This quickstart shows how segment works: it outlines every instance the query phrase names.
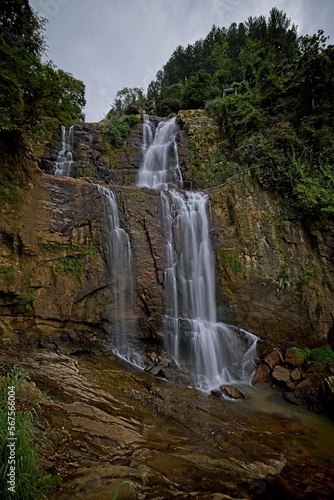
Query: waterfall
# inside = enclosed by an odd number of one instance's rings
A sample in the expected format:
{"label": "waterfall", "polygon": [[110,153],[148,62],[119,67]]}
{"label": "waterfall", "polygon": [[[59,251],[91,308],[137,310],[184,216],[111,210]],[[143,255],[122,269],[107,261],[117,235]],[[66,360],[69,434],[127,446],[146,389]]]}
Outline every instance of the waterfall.
{"label": "waterfall", "polygon": [[217,322],[215,284],[215,263],[210,237],[209,199],[207,195],[199,192],[187,192],[174,189],[176,177],[182,183],[178,162],[175,118],[167,122],[160,123],[152,142],[146,150],[141,166],[138,179],[138,185],[161,189],[163,228],[166,239],[167,267],[165,273],[166,302],[164,323],[166,336],[166,348],[179,366],[190,371],[193,385],[198,388],[207,391],[221,385],[241,382],[249,384],[254,371],[255,363],[257,337],[251,333]]}
{"label": "waterfall", "polygon": [[74,162],[73,161],[72,153],[73,149],[73,140],[74,130],[73,126],[70,127],[68,132],[66,132],[66,128],[63,126],[61,126],[61,140],[62,144],[61,149],[58,153],[57,159],[54,165],[54,176],[73,176],[72,167]]}
{"label": "waterfall", "polygon": [[146,187],[158,189],[167,189],[171,184],[181,188],[182,178],[178,163],[178,157],[176,139],[177,127],[175,118],[168,121],[160,121],[152,141],[152,131],[149,124],[149,119],[148,115],[143,115],[143,157],[138,176],[137,186],[142,187]]}
{"label": "waterfall", "polygon": [[145,114],[143,116],[143,140],[142,149],[145,155],[146,152],[148,148],[151,144],[153,139],[153,134],[149,117],[149,115]]}
{"label": "waterfall", "polygon": [[111,325],[111,333],[115,346],[114,352],[119,356],[137,366],[142,367],[143,364],[133,347],[134,335],[136,331],[136,323],[133,318],[134,302],[134,296],[132,254],[130,242],[128,234],[120,225],[117,202],[114,194],[109,188],[98,185],[97,188],[102,197],[105,211],[105,227],[107,234],[107,261],[109,268],[112,294],[113,300],[108,314]]}

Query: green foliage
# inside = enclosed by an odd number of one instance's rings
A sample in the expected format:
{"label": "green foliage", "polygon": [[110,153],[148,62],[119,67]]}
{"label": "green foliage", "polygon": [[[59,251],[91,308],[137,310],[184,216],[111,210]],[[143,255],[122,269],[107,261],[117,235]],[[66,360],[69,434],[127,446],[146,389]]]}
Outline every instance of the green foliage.
{"label": "green foliage", "polygon": [[55,117],[65,125],[83,119],[82,108],[85,104],[84,93],[85,87],[81,81],[74,79],[72,75],[56,68],[52,62],[43,63],[42,58],[45,52],[45,45],[43,33],[46,20],[42,19],[31,9],[27,0],[3,0],[0,15],[0,132],[32,131],[44,117]]}
{"label": "green foliage", "polygon": [[233,148],[236,148],[245,137],[265,129],[267,124],[268,120],[264,112],[259,106],[258,97],[254,94],[240,94],[234,94],[227,98],[217,98],[206,103],[206,108],[211,116],[215,119],[224,133],[227,134]]}
{"label": "green foliage", "polygon": [[38,461],[40,454],[41,446],[45,440],[45,434],[40,437],[37,436],[36,428],[37,412],[39,406],[38,402],[33,406],[20,410],[16,406],[15,419],[15,453],[16,457],[15,468],[15,494],[8,490],[7,476],[10,466],[9,462],[8,433],[8,420],[9,410],[7,405],[8,389],[9,386],[19,387],[22,380],[29,380],[29,375],[25,370],[15,365],[11,370],[0,377],[0,497],[5,500],[14,498],[31,500],[35,500],[45,498],[45,494],[59,481],[59,477],[53,478],[47,477],[38,467]]}
{"label": "green foliage", "polygon": [[118,116],[120,115],[110,112],[104,124],[104,131],[107,135],[109,139],[111,146],[118,147],[122,145],[124,138],[128,137],[131,131],[131,128],[139,122],[139,118],[135,115]]}
{"label": "green foliage", "polygon": [[161,91],[156,107],[156,111],[159,116],[167,116],[172,113],[177,113],[182,107],[182,99],[183,85],[179,83],[164,87]]}
{"label": "green foliage", "polygon": [[140,107],[145,105],[145,97],[143,89],[137,87],[131,88],[125,87],[118,91],[115,99],[111,109],[107,116],[109,119],[109,115],[115,114],[121,116],[127,113],[128,109],[135,105]]}
{"label": "green foliage", "polygon": [[323,346],[312,349],[310,354],[310,358],[315,361],[326,362],[333,364],[334,364],[334,353],[330,346]]}
{"label": "green foliage", "polygon": [[0,269],[0,271],[4,276],[6,280],[11,281],[15,278],[16,274],[16,273],[13,267],[11,266],[5,266],[4,268]]}
{"label": "green foliage", "polygon": [[22,310],[22,309],[26,312],[32,312],[34,309],[35,302],[36,298],[35,295],[35,291],[32,287],[28,286],[26,288],[26,293],[23,295],[18,297],[15,301],[14,305],[14,309],[18,312]]}
{"label": "green foliage", "polygon": [[126,115],[124,118],[125,122],[129,125],[130,128],[132,128],[139,123],[140,120],[138,116],[130,114],[131,115]]}
{"label": "green foliage", "polygon": [[7,204],[13,206],[17,205],[21,203],[23,199],[23,194],[21,184],[21,180],[19,172],[3,168],[3,169],[0,173],[0,201],[2,204]]}
{"label": "green foliage", "polygon": [[84,115],[81,110],[85,105],[85,86],[82,81],[75,79],[73,75],[57,68],[52,62],[48,62],[40,67],[40,72],[34,86],[34,101],[31,103],[34,111],[36,108],[36,103],[41,108],[43,118],[48,117],[56,117],[61,124],[67,126],[76,122],[84,121]]}
{"label": "green foliage", "polygon": [[223,250],[225,249],[220,248],[217,254],[217,257],[220,263],[224,268],[232,270],[235,275],[239,277],[242,275],[243,271],[243,265],[241,260],[239,256],[229,251]]}
{"label": "green foliage", "polygon": [[64,257],[57,259],[53,261],[53,269],[55,276],[66,274],[70,274],[74,277],[77,288],[80,288],[82,281],[83,276],[84,260],[84,256],[81,254],[76,254],[74,255],[68,255]]}
{"label": "green foliage", "polygon": [[210,75],[203,71],[199,71],[195,76],[191,76],[184,86],[183,88],[181,104],[183,109],[193,109],[204,108],[206,101],[215,97],[219,95],[219,90],[213,86],[212,80]]}
{"label": "green foliage", "polygon": [[[52,262],[53,271],[55,276],[64,275],[69,275],[74,278],[77,288],[81,287],[84,270],[84,260],[86,255],[89,255],[95,259],[99,250],[99,244],[94,241],[88,244],[81,244],[75,243],[63,245],[59,243],[45,241],[47,242],[39,242],[39,247],[42,252],[49,252],[53,254],[60,254],[62,257],[55,258]],[[51,285],[45,282],[44,287],[46,291],[51,292]]]}
{"label": "green foliage", "polygon": [[43,287],[46,291],[47,293],[51,293],[52,291],[52,286],[49,282],[45,282],[43,285]]}
{"label": "green foliage", "polygon": [[311,350],[307,348],[300,348],[294,347],[293,349],[294,353],[297,357],[302,365],[303,364],[310,358],[310,356]]}
{"label": "green foliage", "polygon": [[294,347],[293,349],[295,354],[298,358],[302,364],[310,361],[325,362],[329,363],[334,364],[334,353],[330,346],[326,345],[311,349],[305,348],[300,348]]}
{"label": "green foliage", "polygon": [[303,266],[302,271],[298,279],[297,284],[298,286],[309,285],[312,281],[313,279],[319,277],[319,276],[321,272],[321,267],[319,261],[313,257],[309,259],[308,258],[307,265]]}

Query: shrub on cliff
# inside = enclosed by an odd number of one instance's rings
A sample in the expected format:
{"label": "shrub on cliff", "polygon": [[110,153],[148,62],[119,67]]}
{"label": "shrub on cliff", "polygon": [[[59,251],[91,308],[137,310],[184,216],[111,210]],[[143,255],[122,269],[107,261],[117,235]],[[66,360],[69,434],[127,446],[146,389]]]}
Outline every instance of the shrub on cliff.
{"label": "shrub on cliff", "polygon": [[307,348],[299,348],[295,347],[294,352],[302,364],[303,363],[307,363],[311,361],[323,362],[327,363],[334,364],[334,352],[330,346],[325,345],[311,349]]}
{"label": "shrub on cliff", "polygon": [[108,137],[111,145],[117,148],[121,146],[124,138],[128,137],[130,133],[132,127],[136,125],[139,121],[139,118],[135,115],[125,115],[121,116],[115,113],[110,112],[104,124],[104,130]]}

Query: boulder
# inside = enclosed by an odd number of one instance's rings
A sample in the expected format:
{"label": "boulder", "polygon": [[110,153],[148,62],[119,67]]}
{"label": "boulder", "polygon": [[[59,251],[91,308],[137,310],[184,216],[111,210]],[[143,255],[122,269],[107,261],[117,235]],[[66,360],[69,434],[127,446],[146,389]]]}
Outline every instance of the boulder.
{"label": "boulder", "polygon": [[288,368],[281,366],[275,366],[275,367],[272,373],[272,378],[277,382],[286,384],[290,379],[290,372]]}
{"label": "boulder", "polygon": [[262,364],[259,364],[256,370],[252,383],[255,385],[262,384],[269,381],[270,379],[270,368],[266,364],[260,363]]}
{"label": "boulder", "polygon": [[305,389],[311,386],[312,384],[312,382],[310,378],[307,378],[298,383],[296,387],[301,390],[301,389]]}
{"label": "boulder", "polygon": [[220,389],[214,389],[210,391],[210,394],[215,397],[220,397],[218,398],[222,397],[222,393]]}
{"label": "boulder", "polygon": [[234,399],[248,399],[249,397],[248,395],[244,393],[234,386],[227,385],[223,385],[219,388],[223,395],[224,395]]}
{"label": "boulder", "polygon": [[294,366],[300,366],[301,364],[301,362],[297,355],[295,353],[293,348],[286,349],[284,360],[286,364],[287,363]]}
{"label": "boulder", "polygon": [[279,350],[275,350],[271,352],[264,358],[264,362],[273,370],[275,366],[279,365],[282,361],[282,355]]}
{"label": "boulder", "polygon": [[150,373],[156,376],[158,376],[162,378],[166,378],[165,374],[161,366],[153,366],[151,370],[150,369]]}
{"label": "boulder", "polygon": [[291,378],[293,381],[297,381],[301,379],[301,375],[300,371],[296,366],[296,368],[292,370],[290,376],[291,374]]}

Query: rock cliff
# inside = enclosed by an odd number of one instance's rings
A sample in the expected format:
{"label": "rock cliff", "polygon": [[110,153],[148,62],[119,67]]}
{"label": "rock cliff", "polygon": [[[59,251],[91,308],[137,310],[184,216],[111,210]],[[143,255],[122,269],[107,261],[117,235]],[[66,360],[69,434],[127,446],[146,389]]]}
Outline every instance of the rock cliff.
{"label": "rock cliff", "polygon": [[[2,332],[40,338],[65,336],[79,340],[89,340],[97,335],[102,338],[106,334],[112,337],[112,305],[115,300],[111,285],[112,277],[107,257],[106,241],[110,235],[106,234],[103,201],[96,185],[80,180],[43,175],[34,178],[34,188],[25,193],[25,200],[16,212],[10,212],[0,234],[0,321]],[[140,327],[140,336],[156,336],[159,331],[159,323],[162,312],[163,272],[165,265],[164,247],[161,236],[159,213],[159,192],[122,187],[118,187],[114,192],[117,196],[124,228],[128,231],[135,259],[136,279],[136,305],[133,311],[125,311],[125,320],[137,320]]]}
{"label": "rock cliff", "polygon": [[[128,232],[133,252],[136,287],[135,308],[125,313],[127,320],[137,320],[139,337],[161,338],[162,333],[160,324],[164,300],[165,241],[161,229],[161,209],[159,192],[133,187],[141,160],[141,123],[138,123],[120,149],[112,154],[99,124],[84,124],[76,127],[73,153],[77,176],[84,179],[59,178],[34,172],[29,189],[25,189],[22,203],[3,214],[0,244],[0,281],[2,329],[29,335],[75,331],[112,335],[111,305],[114,301],[110,284],[111,278],[106,255],[106,238],[102,200],[95,183],[103,181],[110,183],[117,198],[122,226]],[[212,238],[216,254],[218,311],[220,320],[251,330],[273,346],[286,347],[290,345],[312,346],[328,341],[333,344],[334,241],[332,237],[318,233],[312,234],[299,223],[285,221],[279,200],[258,188],[244,172],[232,176],[221,186],[205,188],[211,199],[212,221]],[[180,126],[179,140],[180,163],[183,170],[187,170],[187,185],[199,185],[215,162],[217,130],[203,112],[198,114],[182,112],[178,119]],[[47,156],[47,146],[39,161],[44,170],[50,171],[50,163],[55,159],[57,144],[53,144]],[[209,140],[209,161],[205,161],[205,137]],[[189,121],[195,122],[190,130]],[[196,137],[200,130],[202,139]]]}
{"label": "rock cliff", "polygon": [[330,340],[330,332],[332,327],[334,270],[333,263],[334,241],[330,235],[312,234],[298,222],[292,223],[285,220],[280,201],[269,193],[261,190],[245,175],[239,175],[231,178],[223,187],[209,190],[212,210],[216,255],[218,291],[218,301],[220,308],[220,317],[254,331],[262,338],[270,340],[277,346],[298,345],[302,346],[319,344]]}

